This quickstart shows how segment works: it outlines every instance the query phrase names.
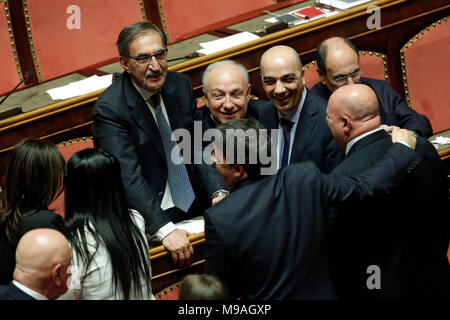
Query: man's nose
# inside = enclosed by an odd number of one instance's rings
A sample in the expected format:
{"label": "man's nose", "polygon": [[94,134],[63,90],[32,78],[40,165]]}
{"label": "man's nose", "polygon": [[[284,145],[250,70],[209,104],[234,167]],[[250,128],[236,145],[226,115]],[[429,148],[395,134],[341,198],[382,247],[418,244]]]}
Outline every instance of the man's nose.
{"label": "man's nose", "polygon": [[275,93],[277,94],[284,93],[286,91],[285,87],[282,83],[282,82],[278,80],[275,85]]}

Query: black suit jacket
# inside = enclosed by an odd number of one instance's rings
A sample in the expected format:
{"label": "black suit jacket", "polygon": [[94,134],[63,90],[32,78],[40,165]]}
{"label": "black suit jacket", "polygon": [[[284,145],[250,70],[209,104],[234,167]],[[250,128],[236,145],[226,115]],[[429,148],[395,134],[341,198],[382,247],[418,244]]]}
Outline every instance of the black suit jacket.
{"label": "black suit jacket", "polygon": [[[160,207],[164,192],[168,173],[166,161],[158,127],[146,103],[134,86],[128,74],[124,72],[109,88],[102,93],[97,101],[93,111],[94,120],[93,129],[94,145],[114,155],[120,162],[122,177],[127,193],[130,206],[142,214],[146,222],[146,229],[148,233],[153,233],[170,221],[176,222],[197,215],[201,215],[209,202],[196,168],[191,164],[186,164],[187,169],[196,198],[188,213],[170,217]],[[172,130],[180,128],[190,130],[197,113],[196,103],[193,94],[191,82],[184,74],[168,71],[165,83],[161,89],[161,95],[165,105]]]}
{"label": "black suit jacket", "polygon": [[[373,89],[378,99],[381,124],[392,125],[418,132],[421,136],[428,137],[433,134],[431,124],[427,117],[418,113],[411,108],[406,103],[387,81],[368,78],[361,78],[361,83],[367,85]],[[320,82],[319,82],[310,89],[312,93],[323,98],[328,101],[331,94],[327,87]]]}
{"label": "black suit jacket", "polygon": [[[340,162],[344,155],[342,151],[336,144],[326,121],[326,101],[314,95],[307,91],[306,96],[297,127],[291,153],[290,164],[308,160],[314,162],[322,172],[328,173]],[[261,115],[259,122],[269,129],[278,129],[279,123],[278,113],[276,108],[270,101],[256,100],[248,103],[255,105],[255,108],[264,108],[264,110],[270,110]]]}
{"label": "black suit jacket", "polygon": [[[434,147],[426,139],[418,138],[416,150],[423,159],[411,174],[384,200],[369,201],[360,204],[348,203],[341,207],[334,228],[330,234],[330,250],[333,274],[338,292],[342,298],[359,299],[401,299],[412,298],[416,299],[449,297],[449,268],[446,254],[449,241],[449,212],[448,201],[449,197],[445,171]],[[333,175],[346,176],[357,174],[373,166],[386,152],[392,144],[390,136],[383,131],[377,131],[355,143],[342,163],[333,171]],[[377,265],[381,272],[381,289],[367,289],[366,282],[370,275],[366,269],[372,265]]]}
{"label": "black suit jacket", "polygon": [[275,174],[257,181],[246,180],[226,198],[205,212],[205,246],[206,273],[218,275],[228,287],[235,298],[240,296],[244,299],[333,299],[337,297],[330,277],[327,256],[327,207],[335,202],[353,199],[363,200],[367,197],[390,190],[404,175],[408,166],[415,165],[418,158],[417,154],[401,144],[396,144],[380,165],[353,179],[338,178],[328,175],[321,174],[315,165],[309,161],[289,166]]}
{"label": "black suit jacket", "polygon": [[8,286],[4,285],[0,285],[0,300],[35,300],[33,297],[24,292],[13,284],[14,283],[10,283]]}
{"label": "black suit jacket", "polygon": [[[59,215],[47,210],[42,210],[30,215],[23,215],[21,229],[17,237],[17,241],[28,231],[38,228],[48,228],[55,229],[63,233],[64,233],[64,219]],[[5,226],[3,225],[0,232],[0,284],[6,285],[12,281],[13,277],[12,277],[15,266],[15,252],[17,243],[11,244],[6,237]]]}

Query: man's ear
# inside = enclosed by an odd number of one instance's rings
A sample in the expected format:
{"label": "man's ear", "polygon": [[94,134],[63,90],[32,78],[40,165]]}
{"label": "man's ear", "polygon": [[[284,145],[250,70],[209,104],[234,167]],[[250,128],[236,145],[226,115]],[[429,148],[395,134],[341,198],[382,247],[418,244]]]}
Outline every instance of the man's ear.
{"label": "man's ear", "polygon": [[62,283],[63,276],[62,278],[63,267],[62,264],[58,264],[53,268],[52,273],[52,278],[54,283],[58,286],[60,286]]}
{"label": "man's ear", "polygon": [[241,180],[245,173],[244,167],[242,165],[236,164],[232,167],[233,172],[233,176],[237,182]]}
{"label": "man's ear", "polygon": [[325,85],[326,73],[321,71],[319,68],[316,68],[316,70],[319,76],[320,80],[322,83],[323,84]]}
{"label": "man's ear", "polygon": [[351,130],[352,130],[352,120],[346,115],[344,115],[341,117],[342,121],[343,131],[345,135],[348,135]]}
{"label": "man's ear", "polygon": [[251,87],[250,83],[249,82],[246,94],[247,95],[247,99],[250,99]]}
{"label": "man's ear", "polygon": [[122,56],[119,57],[119,62],[120,64],[127,73],[130,73],[131,72],[129,67],[128,64],[128,59]]}

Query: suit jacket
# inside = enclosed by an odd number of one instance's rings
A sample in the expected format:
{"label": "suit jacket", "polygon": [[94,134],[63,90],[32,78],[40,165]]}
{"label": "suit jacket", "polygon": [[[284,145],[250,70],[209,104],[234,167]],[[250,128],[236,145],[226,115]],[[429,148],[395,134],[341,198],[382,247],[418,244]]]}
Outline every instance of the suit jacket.
{"label": "suit jacket", "polygon": [[[445,171],[436,150],[426,139],[418,138],[416,150],[423,159],[411,174],[394,189],[386,199],[366,202],[361,204],[349,203],[341,206],[334,228],[330,234],[330,251],[333,275],[338,292],[342,298],[359,299],[408,299],[441,298],[448,297],[450,287],[449,268],[446,254],[449,241],[449,212],[448,202],[449,196]],[[383,131],[377,131],[355,143],[344,160],[332,173],[337,176],[348,176],[357,174],[373,166],[386,152],[392,144],[390,136]],[[379,266],[381,275],[381,289],[367,289],[366,282],[370,275],[366,270],[371,265]]]}
{"label": "suit jacket", "polygon": [[[144,216],[147,232],[152,234],[171,220],[175,222],[197,215],[201,215],[209,202],[206,193],[198,176],[197,168],[190,164],[185,164],[196,198],[188,213],[176,216],[170,216],[163,211],[160,206],[164,193],[168,172],[165,156],[158,127],[146,103],[134,86],[128,74],[124,72],[111,86],[100,95],[94,107],[93,113],[94,119],[93,129],[94,145],[114,155],[120,162],[122,177],[130,205]],[[180,128],[190,129],[197,113],[197,109],[190,81],[185,75],[176,72],[168,71],[165,83],[161,89],[161,95],[165,105],[172,130]]]}
{"label": "suit jacket", "polygon": [[[336,144],[326,121],[326,101],[314,95],[307,91],[306,96],[297,127],[290,157],[290,164],[308,160],[314,162],[322,172],[328,173],[340,162],[344,155],[342,151]],[[259,120],[267,129],[278,129],[279,123],[278,113],[276,108],[270,101],[256,100],[248,103],[265,110],[270,110],[261,115]],[[268,105],[272,107],[267,108]]]}
{"label": "suit jacket", "polygon": [[[49,228],[57,230],[64,233],[64,221],[61,216],[51,211],[46,210],[42,210],[30,215],[24,215],[22,219],[22,223],[20,231],[17,237],[17,241],[28,231],[38,228]],[[6,236],[5,226],[2,224],[0,234],[0,283],[5,285],[9,283],[13,280],[13,273],[15,266],[15,254],[17,243],[11,245]]]}
{"label": "suit jacket", "polygon": [[[368,78],[361,78],[361,83],[367,85],[373,89],[378,99],[381,124],[393,125],[418,132],[421,136],[428,137],[433,134],[431,124],[427,117],[418,113],[411,108],[406,103],[387,81]],[[320,82],[319,82],[310,89],[312,93],[323,98],[328,101],[331,94],[327,87]]]}
{"label": "suit jacket", "polygon": [[246,180],[226,198],[205,212],[205,246],[206,273],[217,275],[230,290],[232,295],[244,299],[333,299],[337,297],[330,277],[327,256],[327,207],[338,201],[363,200],[368,197],[388,191],[404,176],[409,167],[416,165],[417,154],[401,144],[396,144],[385,159],[378,166],[355,178],[338,178],[320,173],[317,167],[309,161],[288,166],[276,174],[257,181]]}
{"label": "suit jacket", "polygon": [[0,300],[35,300],[33,297],[24,292],[13,284],[13,283],[8,284],[10,285],[1,285],[0,288]]}

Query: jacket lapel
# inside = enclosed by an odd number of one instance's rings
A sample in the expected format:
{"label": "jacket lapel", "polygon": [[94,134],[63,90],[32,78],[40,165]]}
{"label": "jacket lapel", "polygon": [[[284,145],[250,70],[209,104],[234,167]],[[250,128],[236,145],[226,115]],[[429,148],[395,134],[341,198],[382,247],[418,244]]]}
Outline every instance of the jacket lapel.
{"label": "jacket lapel", "polygon": [[311,95],[308,90],[306,96],[297,126],[294,140],[291,153],[290,163],[298,162],[301,158],[304,150],[306,146],[310,141],[310,137],[315,126],[317,121],[317,110],[316,106],[310,99]]}
{"label": "jacket lapel", "polygon": [[140,94],[131,82],[131,80],[128,75],[124,75],[125,77],[123,83],[124,88],[123,88],[126,95],[127,103],[131,110],[131,114],[135,121],[143,131],[147,134],[157,150],[160,157],[165,161],[165,157],[160,135],[159,130],[153,116],[146,103]]}

